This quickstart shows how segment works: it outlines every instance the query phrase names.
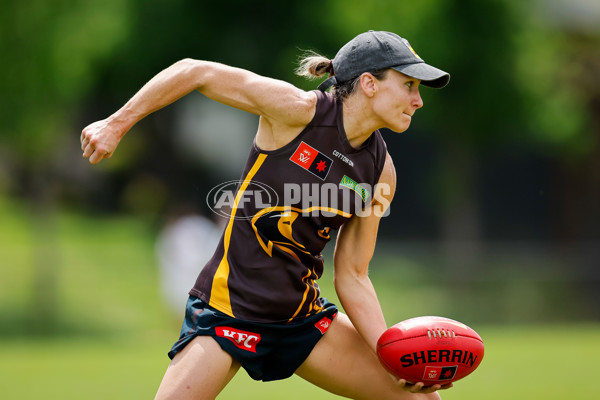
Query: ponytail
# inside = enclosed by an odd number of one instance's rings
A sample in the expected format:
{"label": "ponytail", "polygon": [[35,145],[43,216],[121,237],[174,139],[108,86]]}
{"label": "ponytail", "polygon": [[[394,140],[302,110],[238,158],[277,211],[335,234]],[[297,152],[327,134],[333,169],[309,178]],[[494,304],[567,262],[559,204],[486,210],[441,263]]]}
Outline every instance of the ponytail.
{"label": "ponytail", "polygon": [[301,57],[299,64],[295,72],[298,76],[314,79],[323,77],[326,74],[333,75],[333,71],[332,60],[320,55],[313,51],[306,51]]}
{"label": "ponytail", "polygon": [[[299,60],[299,65],[295,71],[296,75],[312,79],[322,78],[326,73],[330,77],[335,75],[333,68],[333,61],[311,50],[303,52]],[[359,83],[360,76],[341,83],[337,83],[332,86],[331,92],[340,102],[355,93]],[[376,79],[381,80],[385,79],[389,69],[384,69],[369,71]]]}

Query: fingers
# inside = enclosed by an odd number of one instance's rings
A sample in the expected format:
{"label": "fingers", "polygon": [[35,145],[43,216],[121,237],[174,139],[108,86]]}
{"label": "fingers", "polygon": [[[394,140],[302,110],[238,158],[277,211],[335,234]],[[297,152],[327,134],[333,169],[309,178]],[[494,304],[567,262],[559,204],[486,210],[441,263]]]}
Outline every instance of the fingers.
{"label": "fingers", "polygon": [[453,383],[449,383],[444,385],[437,384],[429,386],[425,386],[423,382],[412,383],[402,379],[397,380],[398,385],[402,387],[403,389],[412,393],[420,393],[425,394],[434,392],[440,390],[445,390],[453,387]]}
{"label": "fingers", "polygon": [[89,162],[92,164],[98,164],[101,160],[105,158],[107,159],[112,157],[112,153],[102,149],[96,148],[89,142],[84,149],[83,156],[85,158],[89,158]]}
{"label": "fingers", "polygon": [[95,151],[95,149],[92,145],[88,143],[83,149],[83,157],[86,158],[90,157]]}
{"label": "fingers", "polygon": [[[106,140],[99,141],[98,137],[98,132],[96,132],[88,126],[81,132],[80,140],[84,158],[89,158],[89,162],[92,164],[96,164],[105,158],[110,158],[114,152],[110,150],[111,144],[106,142]],[[93,124],[89,126],[95,126]]]}
{"label": "fingers", "polygon": [[421,392],[424,386],[424,382],[411,383],[401,378],[398,382],[403,389],[408,391],[412,393],[417,393]]}
{"label": "fingers", "polygon": [[106,153],[103,154],[102,152],[96,150],[90,157],[89,162],[92,164],[96,164],[102,160],[105,156]]}

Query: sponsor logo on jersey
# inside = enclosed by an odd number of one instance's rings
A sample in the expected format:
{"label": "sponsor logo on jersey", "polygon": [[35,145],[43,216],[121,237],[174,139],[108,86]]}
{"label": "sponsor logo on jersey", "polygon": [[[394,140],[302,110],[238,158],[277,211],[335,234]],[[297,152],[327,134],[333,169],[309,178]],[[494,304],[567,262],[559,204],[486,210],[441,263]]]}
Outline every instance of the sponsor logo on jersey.
{"label": "sponsor logo on jersey", "polygon": [[449,380],[453,379],[455,375],[457,370],[457,366],[436,367],[428,366],[425,369],[423,377],[424,380]]}
{"label": "sponsor logo on jersey", "polygon": [[325,180],[333,163],[333,160],[304,142],[301,142],[300,144],[289,160],[316,176],[321,180]]}
{"label": "sponsor logo on jersey", "polygon": [[225,338],[230,340],[237,347],[244,350],[256,353],[256,345],[260,342],[261,338],[260,334],[244,331],[241,330],[222,326],[224,327],[216,327],[215,329],[217,336]]}
{"label": "sponsor logo on jersey", "polygon": [[334,150],[333,153],[333,155],[341,160],[345,163],[352,167],[354,167],[354,165],[353,161],[348,158],[348,157],[336,150]]}
{"label": "sponsor logo on jersey", "polygon": [[370,195],[370,193],[364,186],[359,184],[351,178],[346,175],[345,174],[339,184],[341,186],[343,186],[349,188],[357,193],[365,202],[367,199]]}

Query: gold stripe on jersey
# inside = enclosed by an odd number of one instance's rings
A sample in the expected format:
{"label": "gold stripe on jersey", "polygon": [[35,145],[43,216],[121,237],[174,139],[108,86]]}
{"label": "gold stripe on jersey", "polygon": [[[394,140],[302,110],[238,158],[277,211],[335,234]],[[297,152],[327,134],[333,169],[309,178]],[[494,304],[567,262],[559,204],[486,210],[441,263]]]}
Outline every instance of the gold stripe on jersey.
{"label": "gold stripe on jersey", "polygon": [[[311,286],[307,281],[306,284],[306,288],[303,295],[303,298],[298,308],[294,314],[288,321],[289,322],[290,322],[298,315],[302,308],[306,300],[311,287]],[[303,282],[309,278],[313,273],[313,271],[309,269],[307,274],[301,278]]]}
{"label": "gold stripe on jersey", "polygon": [[263,163],[267,156],[266,154],[260,154],[245,178],[236,195],[231,215],[226,228],[224,236],[224,251],[223,256],[215,273],[213,280],[209,305],[230,316],[235,317],[232,311],[228,284],[228,280],[230,269],[229,263],[227,258],[228,254],[233,226],[238,204],[249,184]]}

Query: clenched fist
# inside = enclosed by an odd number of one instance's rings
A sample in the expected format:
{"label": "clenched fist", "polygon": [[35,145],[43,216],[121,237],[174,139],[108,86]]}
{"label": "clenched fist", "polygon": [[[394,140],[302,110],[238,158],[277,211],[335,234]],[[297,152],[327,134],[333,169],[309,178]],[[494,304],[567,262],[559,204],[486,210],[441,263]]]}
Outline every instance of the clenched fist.
{"label": "clenched fist", "polygon": [[81,144],[81,148],[83,152],[83,157],[89,158],[89,162],[92,164],[97,164],[103,159],[111,157],[119,143],[124,133],[114,127],[109,121],[105,119],[93,123],[84,128],[80,138]]}

